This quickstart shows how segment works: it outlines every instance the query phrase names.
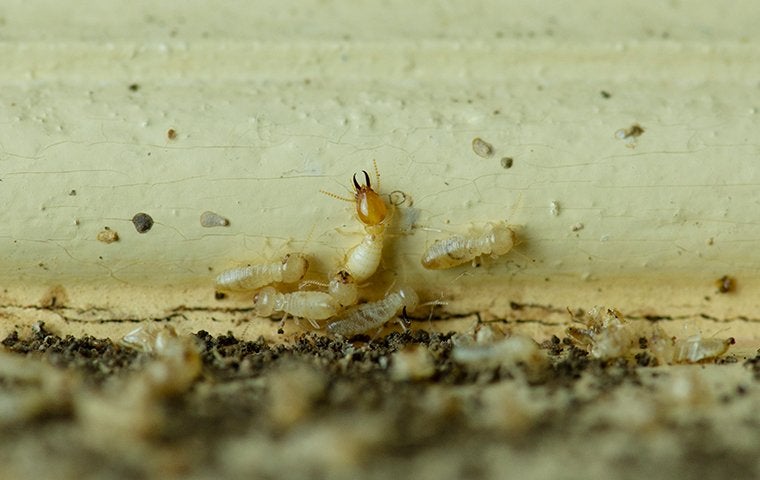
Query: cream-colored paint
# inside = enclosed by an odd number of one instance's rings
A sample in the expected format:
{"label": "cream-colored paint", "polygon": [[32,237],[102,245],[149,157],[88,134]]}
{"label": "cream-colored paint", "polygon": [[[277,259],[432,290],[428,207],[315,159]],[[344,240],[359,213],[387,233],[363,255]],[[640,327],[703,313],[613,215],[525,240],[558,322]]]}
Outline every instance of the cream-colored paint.
{"label": "cream-colored paint", "polygon": [[[293,249],[312,256],[313,278],[320,278],[362,237],[350,205],[318,193],[321,189],[347,196],[352,174],[378,162],[382,192],[403,191],[413,199],[412,208],[398,208],[385,251],[384,270],[367,292],[379,295],[395,280],[415,284],[427,299],[447,299],[443,312],[555,322],[566,320],[565,307],[612,304],[631,316],[658,315],[687,319],[703,313],[720,321],[746,317],[731,328],[757,324],[760,224],[758,212],[760,104],[760,53],[756,2],[733,2],[733,9],[711,4],[634,5],[629,2],[456,2],[415,5],[405,2],[295,2],[131,2],[120,11],[115,2],[39,2],[7,2],[0,9],[0,101],[0,196],[4,209],[0,241],[3,314],[13,323],[38,314],[53,286],[65,289],[65,312],[52,310],[59,322],[122,318],[161,318],[189,310],[250,318],[247,296],[215,301],[211,283],[216,271],[241,263],[269,260]],[[418,263],[422,252],[433,240],[506,218],[520,228],[517,251],[475,269],[466,265],[449,271],[426,272]],[[208,209],[231,219],[230,227],[202,228],[198,217]],[[156,223],[150,232],[138,234],[129,219],[137,212],[150,213]],[[727,273],[737,278],[738,291],[719,296],[713,281]],[[471,147],[476,136],[494,146],[492,158],[480,158]],[[646,130],[638,139],[621,139],[617,132],[638,123]],[[106,225],[119,233],[120,241],[105,245],[96,236]],[[511,169],[502,168],[502,157],[514,158]],[[514,304],[535,306],[515,311]]]}

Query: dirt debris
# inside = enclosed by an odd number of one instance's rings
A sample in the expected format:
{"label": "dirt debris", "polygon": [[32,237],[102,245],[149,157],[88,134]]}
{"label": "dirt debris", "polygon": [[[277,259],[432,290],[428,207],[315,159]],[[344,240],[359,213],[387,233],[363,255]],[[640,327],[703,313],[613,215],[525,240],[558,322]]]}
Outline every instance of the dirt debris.
{"label": "dirt debris", "polygon": [[[757,463],[747,464],[760,441],[760,430],[754,406],[760,397],[756,361],[679,366],[664,370],[633,358],[595,358],[569,338],[551,337],[540,343],[498,328],[483,327],[473,334],[431,333],[418,329],[372,339],[360,335],[349,341],[308,333],[286,343],[241,340],[231,334],[214,336],[204,331],[178,336],[158,323],[131,333],[132,346],[92,337],[58,336],[39,322],[28,332],[13,333],[2,341],[6,352],[0,357],[1,406],[34,399],[34,409],[0,411],[2,452],[11,476],[28,477],[54,473],[86,477],[143,478],[157,475],[226,478],[287,476],[291,478],[388,478],[416,472],[426,478],[458,478],[469,471],[479,478],[500,478],[518,468],[524,478],[543,478],[548,469],[560,476],[575,465],[584,465],[578,474],[618,468],[623,458],[632,470],[662,479],[680,473],[719,472],[723,475],[757,472]],[[184,364],[191,371],[165,395],[145,393],[164,371],[177,372]],[[45,459],[45,463],[9,461],[30,455]],[[647,354],[647,347],[636,341],[637,352]]]}

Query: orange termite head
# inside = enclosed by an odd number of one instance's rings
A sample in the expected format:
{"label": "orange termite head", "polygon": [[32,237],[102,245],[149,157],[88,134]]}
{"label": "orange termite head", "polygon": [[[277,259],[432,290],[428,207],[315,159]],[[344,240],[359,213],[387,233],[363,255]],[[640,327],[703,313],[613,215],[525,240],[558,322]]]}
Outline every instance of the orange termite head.
{"label": "orange termite head", "polygon": [[366,171],[362,171],[365,177],[365,185],[360,185],[356,179],[356,173],[353,177],[353,183],[356,190],[354,194],[357,214],[361,222],[367,226],[376,226],[382,224],[386,219],[388,213],[386,204],[380,195],[371,188],[369,175]]}

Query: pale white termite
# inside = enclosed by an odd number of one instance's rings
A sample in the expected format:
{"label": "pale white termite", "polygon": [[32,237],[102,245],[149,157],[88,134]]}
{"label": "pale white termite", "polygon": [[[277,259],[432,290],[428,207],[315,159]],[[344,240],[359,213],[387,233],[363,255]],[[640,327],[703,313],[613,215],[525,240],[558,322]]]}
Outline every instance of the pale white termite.
{"label": "pale white termite", "polygon": [[327,329],[330,333],[338,335],[349,336],[379,328],[392,319],[401,311],[411,312],[418,306],[419,298],[416,292],[411,288],[404,286],[391,292],[381,300],[360,305],[349,309],[332,319],[327,325]]}
{"label": "pale white termite", "polygon": [[673,361],[679,363],[694,363],[708,360],[716,358],[727,352],[731,345],[736,343],[734,338],[730,337],[726,339],[716,338],[704,338],[699,335],[695,335],[688,338],[680,340],[676,340]]}
{"label": "pale white termite", "polygon": [[347,254],[343,267],[353,278],[357,282],[362,282],[370,278],[376,271],[379,266],[382,256],[382,251],[384,240],[384,228],[378,225],[371,230],[368,228],[362,241],[351,249]]}
{"label": "pale white termite", "polygon": [[458,235],[434,242],[424,253],[421,260],[422,265],[428,269],[447,269],[473,260],[482,255],[488,255],[495,257],[508,253],[513,247],[515,243],[515,232],[504,222],[489,224],[484,232],[470,236]]}
{"label": "pale white termite", "polygon": [[667,363],[695,363],[709,361],[721,356],[728,351],[731,345],[735,344],[735,339],[731,337],[725,339],[717,338],[705,338],[700,335],[694,335],[681,340],[674,337],[669,337],[660,329],[656,329],[649,341],[650,349],[658,359]]}
{"label": "pale white termite", "polygon": [[316,320],[323,320],[335,316],[341,307],[337,300],[329,293],[314,291],[298,291],[290,293],[279,293],[272,287],[265,287],[254,296],[254,311],[259,316],[269,316],[276,312],[283,312],[287,315],[308,319],[317,329]]}
{"label": "pale white termite", "polygon": [[216,289],[224,291],[251,291],[275,282],[292,283],[302,279],[308,268],[308,261],[304,255],[298,254],[287,254],[278,262],[257,264],[225,270],[218,275],[215,280]]}
{"label": "pale white termite", "polygon": [[299,289],[313,285],[327,289],[328,293],[332,296],[339,302],[341,306],[347,306],[355,304],[358,299],[358,286],[352,275],[347,270],[338,270],[335,274],[331,275],[328,283],[311,280],[304,281],[299,284]]}

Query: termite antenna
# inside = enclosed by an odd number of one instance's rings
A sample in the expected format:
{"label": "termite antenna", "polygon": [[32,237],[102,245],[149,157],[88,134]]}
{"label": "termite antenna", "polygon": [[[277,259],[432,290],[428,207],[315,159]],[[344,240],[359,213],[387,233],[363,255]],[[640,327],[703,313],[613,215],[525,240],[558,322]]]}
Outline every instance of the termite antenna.
{"label": "termite antenna", "polygon": [[353,198],[349,198],[343,197],[334,193],[323,190],[320,190],[320,193],[324,194],[332,198],[352,203],[355,203],[356,200]]}
{"label": "termite antenna", "polygon": [[[376,177],[377,189],[379,192],[380,188],[380,175],[379,170],[376,159],[373,159],[373,164],[375,172]],[[368,183],[369,185],[369,181],[368,179]]]}
{"label": "termite antenna", "polygon": [[308,287],[312,287],[315,286],[323,289],[327,288],[328,284],[328,283],[315,280],[302,280],[298,285],[298,290],[302,290]]}

